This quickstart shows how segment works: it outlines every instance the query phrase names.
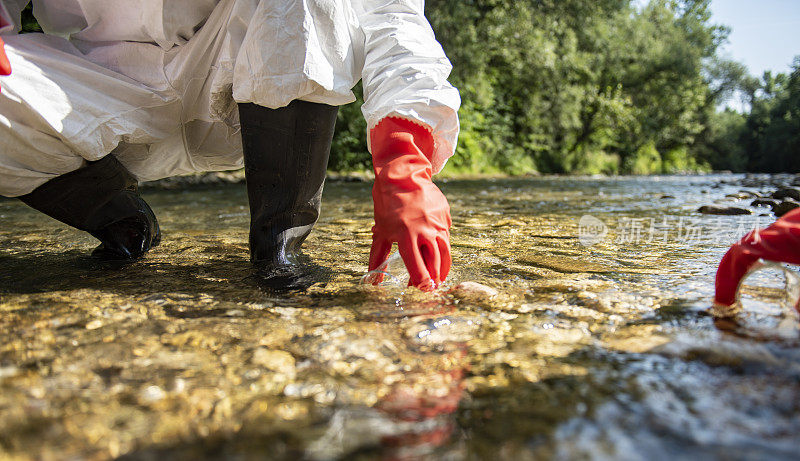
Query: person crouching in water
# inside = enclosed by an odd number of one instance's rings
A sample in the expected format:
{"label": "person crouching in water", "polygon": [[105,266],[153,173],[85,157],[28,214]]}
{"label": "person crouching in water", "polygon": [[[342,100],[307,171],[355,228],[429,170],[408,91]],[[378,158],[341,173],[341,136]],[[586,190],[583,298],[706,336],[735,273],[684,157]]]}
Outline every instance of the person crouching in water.
{"label": "person crouching in water", "polygon": [[251,216],[250,257],[268,281],[286,285],[301,276],[300,246],[317,221],[338,106],[355,101],[351,88],[362,79],[365,99],[362,109],[368,125],[368,142],[376,175],[373,191],[375,222],[369,268],[374,269],[384,261],[395,241],[411,276],[411,284],[430,290],[446,279],[450,266],[449,228],[451,224],[447,200],[430,179],[454,152],[458,131],[459,93],[446,81],[452,68],[424,15],[424,0],[312,0],[308,1],[212,0],[34,0],[34,13],[45,34],[18,34],[24,0],[0,0],[0,36],[5,42],[5,55],[0,41],[0,72],[11,75],[0,79],[0,196],[13,197],[64,223],[90,233],[102,242],[93,255],[108,259],[138,259],[160,242],[158,219],[137,191],[138,182],[194,172],[245,168]]}

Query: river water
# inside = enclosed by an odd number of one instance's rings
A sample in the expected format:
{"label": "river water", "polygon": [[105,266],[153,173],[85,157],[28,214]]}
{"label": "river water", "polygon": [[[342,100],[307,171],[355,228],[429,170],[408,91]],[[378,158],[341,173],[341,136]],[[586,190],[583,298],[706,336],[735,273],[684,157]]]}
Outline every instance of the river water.
{"label": "river water", "polygon": [[[9,199],[0,202],[0,458],[21,459],[510,459],[797,459],[800,442],[800,345],[796,324],[787,324],[782,310],[758,309],[720,316],[710,310],[715,268],[726,248],[754,226],[771,223],[772,216],[704,216],[694,210],[743,189],[740,177],[546,178],[447,181],[440,185],[451,201],[454,270],[448,287],[432,295],[394,288],[360,286],[370,246],[371,206],[368,183],[332,183],[326,186],[321,221],[306,245],[307,253],[331,271],[331,278],[302,293],[278,296],[260,291],[248,268],[246,193],[241,184],[176,191],[148,190],[143,194],[160,218],[164,242],[142,261],[123,267],[99,264],[86,257],[96,242]],[[498,294],[448,288],[467,280],[496,289]]]}

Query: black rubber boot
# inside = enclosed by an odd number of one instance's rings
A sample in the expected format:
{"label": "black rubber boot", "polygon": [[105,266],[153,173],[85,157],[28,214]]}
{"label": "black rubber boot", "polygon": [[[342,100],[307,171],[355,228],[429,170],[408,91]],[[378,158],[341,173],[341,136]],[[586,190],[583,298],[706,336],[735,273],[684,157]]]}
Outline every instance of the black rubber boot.
{"label": "black rubber boot", "polygon": [[302,255],[300,248],[320,216],[321,199],[338,107],[302,101],[294,101],[284,108],[271,109],[249,103],[239,105],[244,153],[245,170],[251,215],[250,236],[251,259],[257,270],[260,285],[271,290],[290,290],[306,288],[324,277],[324,271]]}
{"label": "black rubber boot", "polygon": [[108,155],[102,159],[77,170],[57,177],[40,186],[30,193],[19,198],[29,206],[75,228],[88,232],[101,242],[92,255],[103,260],[133,260],[143,256],[150,248],[160,243],[160,232],[157,220],[149,205],[138,195],[138,180],[112,155]]}

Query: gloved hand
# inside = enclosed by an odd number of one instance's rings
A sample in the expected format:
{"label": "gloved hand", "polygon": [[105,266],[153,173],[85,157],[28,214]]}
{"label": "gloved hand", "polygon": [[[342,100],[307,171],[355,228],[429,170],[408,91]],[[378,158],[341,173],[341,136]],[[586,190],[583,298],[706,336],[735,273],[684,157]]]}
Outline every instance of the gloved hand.
{"label": "gloved hand", "polygon": [[449,205],[445,197],[432,181],[432,167],[429,159],[433,152],[434,144],[432,136],[424,127],[400,118],[387,117],[371,130],[370,136],[375,174],[375,181],[373,189],[374,215],[373,239],[368,270],[373,271],[387,259],[393,242],[397,242],[400,254],[410,275],[409,285],[415,286],[425,291],[433,290],[448,277],[451,264],[449,233],[451,222]]}
{"label": "gloved hand", "polygon": [[791,264],[800,264],[800,208],[785,215],[780,219],[765,229],[752,231],[737,243],[733,245],[723,258],[717,271],[715,303],[724,306],[731,306],[735,304],[737,291],[742,280],[760,259]]}
{"label": "gloved hand", "polygon": [[[11,71],[11,66],[4,49],[4,43],[1,37],[0,39],[0,75],[10,75]],[[0,29],[8,25],[0,15]]]}
{"label": "gloved hand", "polygon": [[6,55],[4,48],[4,43],[1,37],[0,40],[0,75],[10,75],[11,69],[10,63]]}

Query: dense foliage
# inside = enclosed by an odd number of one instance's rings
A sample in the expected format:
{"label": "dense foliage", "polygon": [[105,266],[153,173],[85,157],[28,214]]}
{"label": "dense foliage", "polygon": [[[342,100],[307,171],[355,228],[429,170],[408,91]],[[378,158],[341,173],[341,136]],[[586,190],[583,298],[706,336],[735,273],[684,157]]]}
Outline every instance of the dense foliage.
{"label": "dense foliage", "polygon": [[[737,171],[800,172],[800,56],[791,74],[753,78],[741,64],[718,58],[718,49],[727,39],[728,29],[711,21],[710,0],[652,0],[645,2],[630,0],[427,0],[426,13],[454,66],[450,81],[461,90],[463,103],[460,115],[462,131],[457,152],[448,165],[448,171],[478,173],[663,173],[727,169]],[[365,144],[365,123],[360,113],[361,93],[359,85],[357,102],[341,108],[330,162],[333,170],[366,169],[371,163]],[[733,94],[744,95],[748,114],[721,108]],[[38,29],[29,7],[24,14],[25,29],[33,32]]]}
{"label": "dense foliage", "polygon": [[[800,77],[797,70],[790,76],[767,77],[761,82],[749,76],[743,65],[718,58],[718,50],[728,35],[727,28],[712,23],[708,0],[652,0],[644,6],[625,0],[427,0],[426,13],[454,66],[451,82],[461,90],[463,104],[460,114],[462,129],[457,153],[447,166],[450,172],[647,173],[698,171],[711,169],[799,171]],[[343,109],[333,155],[333,168],[360,168],[370,164],[363,143],[363,124],[356,109]],[[752,112],[745,115],[721,108],[733,94],[749,95]]]}
{"label": "dense foliage", "polygon": [[768,73],[764,76],[759,87],[759,92],[752,97],[752,109],[745,119],[744,128],[738,131],[742,148],[745,153],[746,163],[745,168],[752,171],[775,172],[789,171],[800,172],[800,57],[795,59],[793,70],[789,76],[782,74],[774,76]]}

